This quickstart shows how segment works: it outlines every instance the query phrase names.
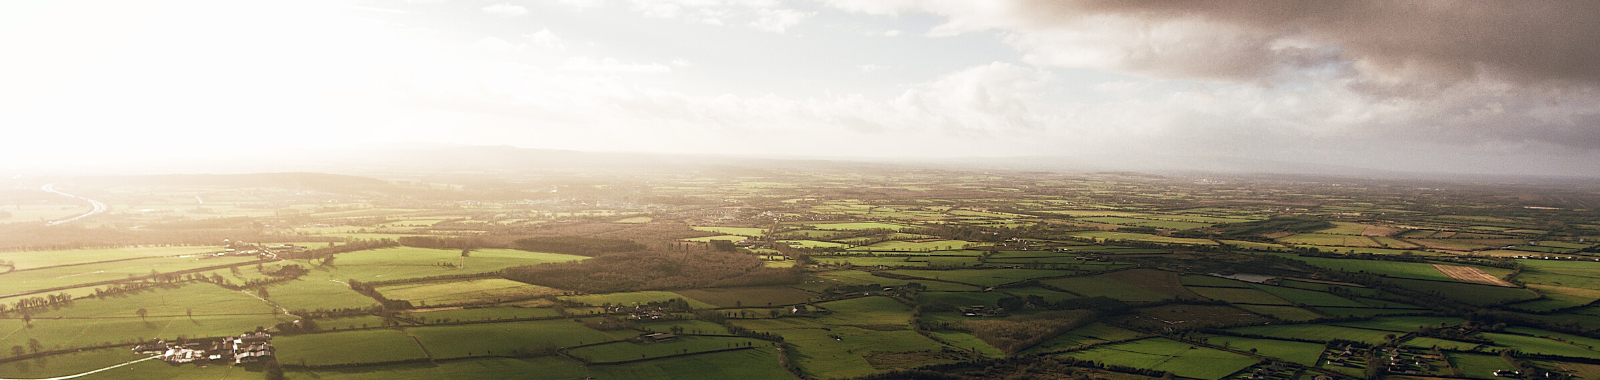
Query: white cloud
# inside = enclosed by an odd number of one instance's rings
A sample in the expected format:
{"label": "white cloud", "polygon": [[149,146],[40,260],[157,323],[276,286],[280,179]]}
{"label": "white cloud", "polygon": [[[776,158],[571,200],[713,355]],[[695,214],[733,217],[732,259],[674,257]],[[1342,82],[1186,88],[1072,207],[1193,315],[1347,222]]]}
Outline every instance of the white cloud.
{"label": "white cloud", "polygon": [[892,37],[899,36],[903,32],[899,30],[888,30],[884,32],[883,33],[884,36]]}
{"label": "white cloud", "polygon": [[580,56],[567,59],[562,65],[562,69],[567,70],[585,72],[624,73],[669,73],[673,70],[669,66],[657,63],[622,63],[615,59],[609,57],[597,60],[593,58]]}
{"label": "white cloud", "polygon": [[482,8],[483,12],[494,15],[506,17],[518,17],[523,16],[529,13],[528,9],[522,6],[505,3],[501,3],[488,6]]}
{"label": "white cloud", "polygon": [[815,14],[811,12],[806,12],[788,9],[757,9],[758,19],[749,23],[750,26],[759,30],[776,33],[784,33],[785,30],[798,24],[803,20]]}
{"label": "white cloud", "polygon": [[496,51],[511,51],[518,50],[520,47],[507,41],[491,36],[480,39],[480,40],[471,45],[473,48]]}
{"label": "white cloud", "polygon": [[529,40],[531,45],[537,47],[546,49],[562,51],[566,50],[566,46],[562,39],[557,36],[546,27],[538,32],[523,36]]}
{"label": "white cloud", "polygon": [[889,66],[873,64],[862,64],[855,67],[864,73],[868,73],[885,70],[891,69],[894,67]]}

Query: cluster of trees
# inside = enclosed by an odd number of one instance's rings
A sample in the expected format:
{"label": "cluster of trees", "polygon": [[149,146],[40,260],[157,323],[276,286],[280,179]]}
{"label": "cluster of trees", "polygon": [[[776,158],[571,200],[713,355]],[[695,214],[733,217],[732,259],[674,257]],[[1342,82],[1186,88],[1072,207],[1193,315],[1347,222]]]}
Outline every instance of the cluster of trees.
{"label": "cluster of trees", "polygon": [[350,288],[359,293],[370,297],[379,302],[382,307],[390,310],[405,309],[409,309],[413,307],[409,301],[403,300],[390,300],[376,290],[376,286],[358,281],[351,278],[348,282]]}
{"label": "cluster of trees", "polygon": [[594,256],[608,253],[625,252],[633,252],[645,250],[646,246],[627,239],[592,238],[565,236],[556,236],[552,237],[536,237],[514,240],[512,247],[520,250],[542,252],[548,252],[588,256]]}
{"label": "cluster of trees", "polygon": [[766,268],[755,256],[723,252],[673,252],[644,251],[602,255],[580,262],[554,263],[508,268],[502,272],[505,278],[537,285],[595,293],[621,292],[626,291],[791,284],[800,282],[803,273],[795,269]]}
{"label": "cluster of trees", "polygon": [[357,251],[400,246],[399,242],[393,239],[355,239],[340,245],[331,245],[324,247],[298,252],[287,252],[283,253],[284,258],[295,259],[314,259],[323,258],[334,254]]}
{"label": "cluster of trees", "polygon": [[[9,306],[10,310],[21,313],[26,313],[34,309],[70,307],[74,301],[72,296],[65,292],[57,294],[48,294],[44,296],[38,296],[18,299],[14,306]],[[8,306],[4,304],[0,304],[0,313],[7,313]]]}
{"label": "cluster of trees", "polygon": [[407,236],[398,238],[399,244],[404,246],[411,247],[441,249],[473,249],[481,247],[485,245],[481,240],[473,237],[452,237],[430,236]]}

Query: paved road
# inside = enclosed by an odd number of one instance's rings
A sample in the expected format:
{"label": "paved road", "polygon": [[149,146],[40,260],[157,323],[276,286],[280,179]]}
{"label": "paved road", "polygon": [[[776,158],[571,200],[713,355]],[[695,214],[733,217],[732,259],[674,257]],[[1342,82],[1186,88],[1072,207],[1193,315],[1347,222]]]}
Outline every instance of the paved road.
{"label": "paved road", "polygon": [[105,212],[108,208],[104,203],[94,200],[66,193],[53,189],[54,184],[42,186],[40,190],[65,196],[84,200],[90,203],[93,208],[90,212],[70,218],[56,221],[49,222],[45,225],[50,226],[63,224],[71,222],[100,213]]}

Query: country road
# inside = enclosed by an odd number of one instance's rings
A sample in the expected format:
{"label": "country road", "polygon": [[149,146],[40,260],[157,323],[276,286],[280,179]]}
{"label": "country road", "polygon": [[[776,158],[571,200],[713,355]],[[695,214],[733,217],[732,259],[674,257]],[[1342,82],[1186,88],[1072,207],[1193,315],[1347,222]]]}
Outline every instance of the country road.
{"label": "country road", "polygon": [[42,186],[40,190],[69,197],[85,200],[92,205],[93,209],[87,213],[66,219],[49,222],[45,225],[50,226],[63,224],[71,222],[100,213],[105,212],[108,208],[104,203],[91,199],[63,192],[53,189],[54,184]]}

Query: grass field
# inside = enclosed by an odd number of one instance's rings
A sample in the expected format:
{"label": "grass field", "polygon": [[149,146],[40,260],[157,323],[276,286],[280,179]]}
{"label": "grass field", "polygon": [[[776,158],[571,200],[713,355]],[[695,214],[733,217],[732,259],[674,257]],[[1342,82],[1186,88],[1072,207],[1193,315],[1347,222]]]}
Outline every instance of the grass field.
{"label": "grass field", "polygon": [[1217,242],[1207,239],[1181,238],[1161,236],[1147,234],[1122,232],[1100,231],[1092,232],[1076,232],[1068,235],[1094,239],[1097,241],[1120,240],[1137,241],[1143,241],[1167,244],[1212,245],[1217,245]]}
{"label": "grass field", "polygon": [[1407,316],[1400,317],[1387,317],[1364,321],[1334,323],[1334,325],[1404,333],[1417,331],[1420,327],[1427,326],[1439,327],[1445,325],[1457,325],[1465,321],[1461,319],[1449,317]]}
{"label": "grass field", "polygon": [[1246,305],[1235,305],[1235,307],[1258,314],[1267,315],[1279,319],[1289,321],[1307,321],[1317,319],[1324,316],[1309,310],[1291,306]]}
{"label": "grass field", "polygon": [[1460,353],[1452,352],[1447,354],[1447,357],[1453,365],[1461,369],[1462,375],[1473,378],[1482,379],[1496,379],[1501,377],[1494,376],[1493,372],[1497,370],[1514,370],[1517,368],[1498,356],[1478,354]]}
{"label": "grass field", "polygon": [[1374,344],[1388,339],[1385,335],[1404,335],[1399,333],[1337,326],[1312,324],[1297,324],[1295,325],[1277,325],[1253,326],[1230,329],[1228,331],[1269,337],[1303,339],[1322,341],[1326,341],[1338,339]]}
{"label": "grass field", "polygon": [[1349,307],[1366,307],[1364,304],[1337,296],[1332,294],[1309,290],[1257,284],[1253,286],[1259,289],[1272,294],[1297,305],[1322,306]]}
{"label": "grass field", "polygon": [[435,305],[452,303],[488,301],[553,294],[559,294],[560,290],[497,278],[460,281],[404,284],[378,287],[379,293],[390,299],[407,300],[418,306]]}
{"label": "grass field", "polygon": [[[585,376],[585,369],[578,362],[560,357],[548,356],[529,358],[485,358],[466,360],[441,361],[436,363],[414,363],[305,371],[297,370],[288,372],[288,379],[348,380],[371,379],[400,380],[475,379],[497,379],[512,378],[536,380],[563,380],[580,379]],[[207,373],[198,375],[193,379],[227,379],[260,377],[259,372],[247,372],[242,368],[235,368],[232,372],[219,375]],[[194,372],[198,369],[191,366],[169,367],[180,372],[159,377],[165,379],[185,379],[182,372]],[[211,367],[225,370],[233,367]]]}
{"label": "grass field", "polygon": [[[974,286],[934,281],[924,281],[895,279],[873,276],[868,272],[852,270],[822,272],[818,277],[819,280],[852,285],[861,285],[876,284],[894,286],[916,282],[921,284],[933,291],[975,291],[980,290]],[[827,282],[821,282],[816,285],[827,285]],[[818,287],[818,291],[823,290]]]}
{"label": "grass field", "polygon": [[810,224],[811,227],[818,230],[856,230],[879,229],[885,229],[897,231],[903,231],[916,229],[916,227],[905,225],[888,223],[872,222],[856,222],[854,223],[832,223]]}
{"label": "grass field", "polygon": [[485,249],[473,251],[465,261],[465,268],[457,269],[438,265],[442,263],[458,264],[462,262],[460,250],[398,247],[351,252],[338,254],[332,269],[331,277],[340,280],[355,279],[363,281],[389,280],[455,274],[488,272],[513,266],[557,262],[577,261],[588,258],[583,256],[504,249]]}
{"label": "grass field", "polygon": [[77,374],[147,357],[149,355],[135,354],[126,348],[110,348],[50,356],[42,360],[37,359],[11,363],[0,365],[0,378],[11,379],[30,379],[49,378]]}
{"label": "grass field", "polygon": [[1171,372],[1175,375],[1200,379],[1220,379],[1259,362],[1259,360],[1246,356],[1188,344],[1161,338],[1152,338],[1142,340],[1097,347],[1088,350],[1068,352],[1059,355],[1085,360],[1092,360],[1110,364],[1153,369]]}
{"label": "grass field", "polygon": [[1035,278],[1061,276],[1075,273],[1071,271],[1033,269],[961,269],[959,270],[890,270],[889,272],[902,275],[924,278],[958,282],[983,286],[993,286]]}
{"label": "grass field", "polygon": [[704,352],[743,347],[755,347],[768,346],[770,342],[755,339],[738,337],[715,337],[683,336],[668,341],[651,343],[617,342],[571,349],[566,352],[572,356],[593,362],[617,362],[660,357],[673,355]]}
{"label": "grass field", "polygon": [[1496,346],[1516,349],[1522,352],[1537,354],[1596,359],[1600,359],[1600,352],[1578,347],[1571,344],[1548,339],[1522,335],[1484,332],[1479,335],[1494,341]]}
{"label": "grass field", "polygon": [[1198,228],[1210,227],[1213,224],[1196,222],[1165,220],[1157,220],[1123,217],[1085,217],[1076,219],[1096,223],[1111,224],[1174,230],[1184,230]]}
{"label": "grass field", "polygon": [[343,278],[338,278],[336,274],[320,271],[314,271],[298,279],[269,286],[269,299],[290,310],[303,309],[307,310],[369,307],[378,303],[371,298],[351,290]]}
{"label": "grass field", "polygon": [[862,297],[851,299],[819,303],[815,305],[832,312],[832,314],[819,318],[819,322],[836,325],[891,326],[891,325],[906,326],[911,320],[912,310],[903,304],[887,297]]}
{"label": "grass field", "polygon": [[1524,289],[1472,284],[1398,279],[1391,278],[1384,280],[1404,287],[1419,291],[1432,292],[1443,297],[1464,303],[1482,306],[1537,298],[1537,294]]}
{"label": "grass field", "polygon": [[423,350],[406,332],[386,329],[285,336],[274,337],[273,341],[279,361],[286,364],[326,365],[391,362],[426,358]]}
{"label": "grass field", "polygon": [[1185,275],[1180,277],[1180,284],[1187,285],[1210,287],[1247,288],[1251,288],[1250,284],[1240,281],[1220,277],[1200,275]]}
{"label": "grass field", "polygon": [[1361,235],[1370,226],[1358,223],[1342,222],[1330,222],[1336,226],[1328,229],[1314,231],[1317,233],[1322,234],[1347,235]]}
{"label": "grass field", "polygon": [[111,260],[186,255],[217,252],[222,251],[221,247],[209,246],[181,247],[161,247],[137,247],[93,249],[26,251],[0,252],[0,260],[10,261],[17,270],[22,270],[61,265]]}
{"label": "grass field", "polygon": [[1480,345],[1476,343],[1461,342],[1427,337],[1414,337],[1404,342],[1403,345],[1411,347],[1426,348],[1430,348],[1437,347],[1441,349],[1452,350],[1470,350]]}
{"label": "grass field", "polygon": [[69,286],[101,281],[124,280],[130,277],[150,275],[154,271],[165,273],[222,265],[238,264],[256,260],[254,257],[153,257],[148,259],[45,268],[33,270],[6,273],[0,276],[0,294],[4,294]]}
{"label": "grass field", "polygon": [[717,236],[701,237],[680,239],[684,241],[707,243],[714,240],[720,240],[734,242],[749,240],[750,238],[744,236],[734,235],[719,235]]}
{"label": "grass field", "polygon": [[1070,291],[1088,297],[1103,296],[1128,302],[1151,302],[1170,298],[1169,295],[1152,291],[1147,289],[1106,278],[1102,276],[1090,276],[1088,277],[1073,277],[1041,281],[1045,284]]}
{"label": "grass field", "polygon": [[562,299],[594,306],[600,306],[605,304],[622,305],[631,305],[665,301],[682,298],[686,300],[693,308],[716,308],[714,305],[688,298],[672,292],[662,291],[641,291],[637,292],[616,293],[558,297]]}
{"label": "grass field", "polygon": [[713,288],[675,291],[675,293],[689,299],[720,307],[757,306],[794,304],[806,302],[816,294],[787,287],[772,286],[773,287]]}
{"label": "grass field", "polygon": [[1596,290],[1600,290],[1600,262],[1584,261],[1528,260],[1518,260],[1524,267],[1524,271],[1516,278],[1527,283]]}
{"label": "grass field", "polygon": [[1277,239],[1278,241],[1290,244],[1297,244],[1327,246],[1360,247],[1380,247],[1384,246],[1368,237],[1356,235],[1339,235],[1319,233],[1301,233]]}
{"label": "grass field", "polygon": [[1132,339],[1141,338],[1149,335],[1144,333],[1096,322],[1080,327],[1024,350],[1023,354],[1039,353],[1071,348],[1083,345]]}
{"label": "grass field", "polygon": [[935,339],[948,345],[958,348],[975,351],[986,357],[994,358],[1006,356],[1003,351],[994,347],[969,333],[957,331],[933,331],[928,333]]}
{"label": "grass field", "polygon": [[[416,336],[435,358],[447,358],[492,355],[509,355],[515,350],[527,352],[551,348],[610,341],[613,337],[588,328],[570,320],[564,319],[482,324],[416,327],[407,328],[405,332]],[[638,332],[629,332],[632,336]]]}
{"label": "grass field", "polygon": [[1049,302],[1059,302],[1063,300],[1081,298],[1073,294],[1055,291],[1039,287],[1024,287],[1022,288],[1006,288],[1000,291],[1011,294],[1023,299],[1036,295]]}
{"label": "grass field", "polygon": [[847,248],[851,246],[848,244],[824,241],[808,240],[783,240],[778,243],[788,244],[794,247],[803,249],[814,248]]}
{"label": "grass field", "polygon": [[1323,345],[1314,343],[1226,336],[1216,336],[1205,339],[1205,343],[1230,349],[1255,352],[1262,355],[1308,366],[1315,366],[1324,349]]}
{"label": "grass field", "polygon": [[987,243],[978,243],[959,240],[944,240],[926,241],[918,242],[891,240],[865,246],[860,246],[848,249],[851,251],[878,251],[901,252],[922,252],[948,250],[958,250],[980,246],[990,245]]}
{"label": "grass field", "polygon": [[1192,287],[1191,291],[1207,298],[1234,303],[1266,305],[1290,305],[1290,302],[1284,300],[1267,292],[1261,290],[1249,288]]}
{"label": "grass field", "polygon": [[588,368],[589,374],[599,380],[629,380],[633,379],[650,380],[674,380],[723,379],[732,380],[793,378],[780,364],[777,349],[773,348],[763,348],[697,355],[615,365],[593,365]]}
{"label": "grass field", "polygon": [[1440,272],[1429,263],[1420,263],[1376,260],[1340,259],[1313,257],[1297,257],[1296,259],[1315,266],[1355,273],[1366,273],[1379,274],[1391,277],[1455,282],[1456,280]]}
{"label": "grass field", "polygon": [[920,292],[917,299],[918,303],[925,305],[941,303],[954,306],[963,306],[982,305],[995,308],[997,300],[1008,297],[1007,295],[999,292]]}
{"label": "grass field", "polygon": [[939,350],[946,346],[910,330],[888,331],[878,331],[845,326],[832,326],[800,318],[737,320],[734,324],[757,331],[777,333],[785,337],[785,342],[794,345],[793,356],[798,366],[809,375],[822,378],[836,378],[862,376],[882,371],[867,361],[867,356],[875,352],[905,352]]}

